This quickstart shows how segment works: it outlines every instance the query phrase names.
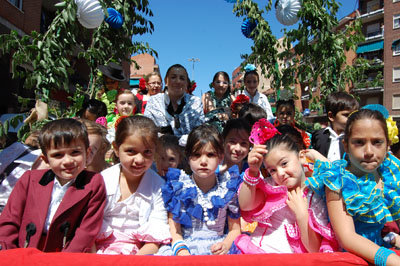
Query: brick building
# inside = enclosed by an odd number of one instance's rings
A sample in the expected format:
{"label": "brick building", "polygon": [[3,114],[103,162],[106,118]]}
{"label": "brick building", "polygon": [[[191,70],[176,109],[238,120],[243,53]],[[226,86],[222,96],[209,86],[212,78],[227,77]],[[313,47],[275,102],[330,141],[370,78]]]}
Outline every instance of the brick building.
{"label": "brick building", "polygon": [[[33,30],[40,31],[42,10],[44,1],[40,0],[0,0],[0,34],[7,34],[11,32],[11,30],[16,30],[20,36],[28,34]],[[20,95],[24,97],[32,96],[29,92],[23,89],[23,80],[17,79],[12,79],[11,66],[11,59],[10,55],[0,54],[0,75],[2,96],[0,99],[0,114],[7,113],[20,112],[18,102],[15,95]]]}
{"label": "brick building", "polygon": [[136,70],[135,64],[131,64],[130,67],[130,88],[134,89],[138,87],[140,78],[142,78],[146,75],[152,72],[160,72],[159,66],[156,64],[156,60],[155,59],[152,55],[145,53],[146,54],[142,54],[136,55],[131,57],[131,59],[136,61],[140,68]]}

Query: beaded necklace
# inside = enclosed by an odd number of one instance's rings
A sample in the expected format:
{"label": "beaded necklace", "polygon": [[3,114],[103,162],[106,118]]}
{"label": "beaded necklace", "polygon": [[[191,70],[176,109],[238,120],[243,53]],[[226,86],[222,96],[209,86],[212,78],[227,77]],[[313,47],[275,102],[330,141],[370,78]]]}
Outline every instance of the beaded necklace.
{"label": "beaded necklace", "polygon": [[[198,186],[195,181],[193,175],[191,176],[193,182],[194,182],[196,189],[198,197],[197,199],[203,210],[203,215],[205,223],[206,221],[207,226],[212,226],[216,224],[215,220],[211,220],[208,216],[208,210],[209,210],[213,209],[213,205],[212,203],[210,194],[206,196],[204,194]],[[215,194],[218,196],[221,190],[218,176],[216,176],[216,184],[217,188]]]}

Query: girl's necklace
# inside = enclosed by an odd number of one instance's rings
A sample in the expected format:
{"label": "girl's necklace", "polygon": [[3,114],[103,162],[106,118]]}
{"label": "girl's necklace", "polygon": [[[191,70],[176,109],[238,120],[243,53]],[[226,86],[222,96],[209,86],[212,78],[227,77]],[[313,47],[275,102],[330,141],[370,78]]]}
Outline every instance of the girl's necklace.
{"label": "girl's necklace", "polygon": [[[202,206],[203,212],[204,221],[206,222],[207,226],[212,226],[216,224],[215,220],[212,221],[208,216],[208,210],[213,208],[213,206],[210,199],[203,194],[203,193],[196,183],[192,175],[192,181],[194,182],[196,189],[198,197],[198,203]],[[216,194],[219,195],[220,189],[221,191],[220,186],[218,176],[216,176],[216,183],[217,189]]]}

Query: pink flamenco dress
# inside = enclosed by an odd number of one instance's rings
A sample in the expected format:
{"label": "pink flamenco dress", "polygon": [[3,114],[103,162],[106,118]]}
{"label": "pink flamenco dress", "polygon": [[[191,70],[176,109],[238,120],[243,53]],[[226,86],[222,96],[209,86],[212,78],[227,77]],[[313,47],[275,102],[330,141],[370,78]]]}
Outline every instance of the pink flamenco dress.
{"label": "pink flamenco dress", "polygon": [[[297,224],[295,215],[286,204],[288,187],[275,185],[274,181],[269,177],[257,184],[256,189],[264,193],[266,199],[265,203],[253,210],[249,211],[241,211],[242,216],[248,223],[258,222],[258,226],[252,234],[243,234],[237,237],[235,241],[236,246],[241,253],[248,254],[271,253],[308,253],[301,241],[300,229]],[[322,240],[319,252],[333,252],[338,250],[338,244],[328,220],[328,215],[326,207],[325,200],[310,190],[306,188],[304,194],[308,201],[309,224],[312,229],[321,236]]]}

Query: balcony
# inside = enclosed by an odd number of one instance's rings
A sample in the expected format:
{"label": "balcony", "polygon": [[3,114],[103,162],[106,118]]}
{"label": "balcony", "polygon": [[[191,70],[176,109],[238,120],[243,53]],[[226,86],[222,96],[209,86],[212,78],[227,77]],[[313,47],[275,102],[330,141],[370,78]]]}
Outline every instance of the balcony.
{"label": "balcony", "polygon": [[362,23],[367,23],[384,17],[384,9],[383,7],[379,9],[373,9],[370,11],[366,10],[366,13],[362,13],[359,18],[361,19]]}
{"label": "balcony", "polygon": [[375,40],[379,40],[384,38],[384,30],[383,28],[380,30],[376,31],[365,34],[365,42],[373,41]]}
{"label": "balcony", "polygon": [[367,79],[360,82],[354,84],[354,89],[353,87],[352,91],[360,95],[365,94],[373,94],[381,92],[383,92],[384,88],[384,82],[383,78],[379,77],[378,77],[374,79]]}

